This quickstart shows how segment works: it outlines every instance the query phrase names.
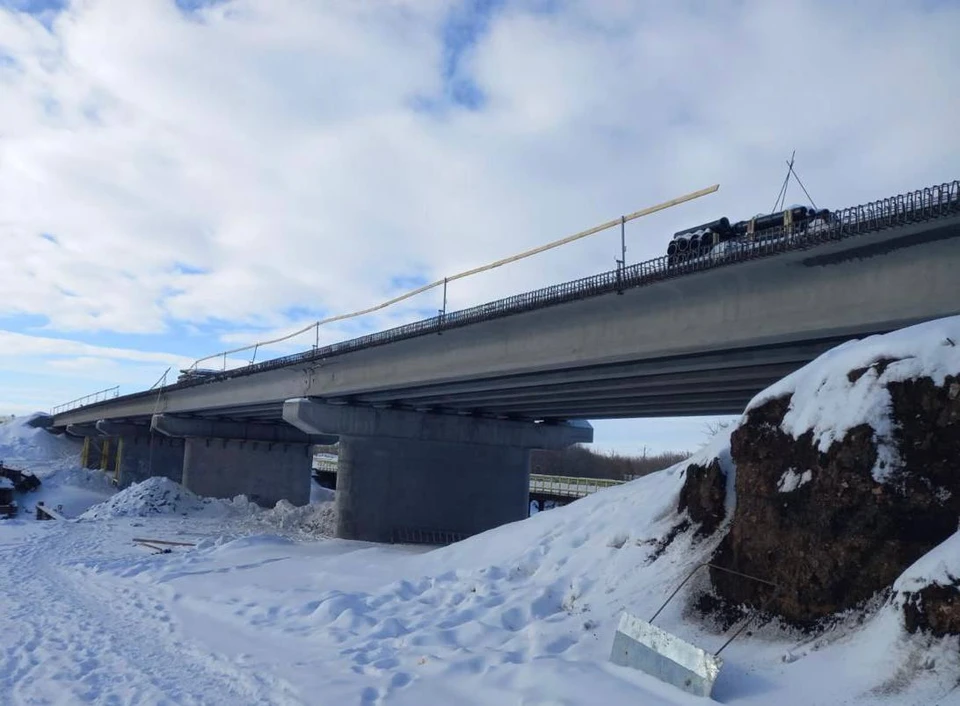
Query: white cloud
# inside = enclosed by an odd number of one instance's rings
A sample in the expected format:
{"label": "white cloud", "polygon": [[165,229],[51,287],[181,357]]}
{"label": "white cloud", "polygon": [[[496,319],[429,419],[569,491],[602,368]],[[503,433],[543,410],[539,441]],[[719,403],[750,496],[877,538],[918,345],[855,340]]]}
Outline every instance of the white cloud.
{"label": "white cloud", "polygon": [[[395,277],[422,277],[431,280],[506,256],[678,194],[720,182],[721,193],[630,225],[628,257],[634,261],[661,254],[672,231],[725,214],[738,219],[771,207],[784,172],[783,160],[796,147],[800,172],[819,205],[839,207],[956,177],[960,138],[952,123],[960,110],[960,45],[955,38],[960,9],[950,4],[746,0],[739,3],[572,1],[535,13],[536,2],[508,2],[460,58],[455,75],[473,81],[486,99],[476,112],[449,103],[443,77],[445,23],[456,4],[439,0],[363,3],[233,0],[189,17],[168,0],[78,0],[54,19],[50,31],[28,15],[0,8],[0,194],[0,297],[6,313],[47,316],[49,333],[148,333],[218,322],[224,340],[210,339],[210,351],[292,329],[314,317],[364,308],[398,292]],[[619,238],[613,232],[450,286],[451,309],[612,268]],[[412,308],[371,318],[371,326],[391,325],[414,314]],[[439,307],[441,294],[432,292],[412,304],[421,310]]]}
{"label": "white cloud", "polygon": [[177,365],[189,360],[183,356],[158,352],[151,352],[94,345],[65,339],[29,335],[0,330],[0,360],[7,358],[41,358],[56,356],[72,359],[89,359],[125,361],[160,364]]}

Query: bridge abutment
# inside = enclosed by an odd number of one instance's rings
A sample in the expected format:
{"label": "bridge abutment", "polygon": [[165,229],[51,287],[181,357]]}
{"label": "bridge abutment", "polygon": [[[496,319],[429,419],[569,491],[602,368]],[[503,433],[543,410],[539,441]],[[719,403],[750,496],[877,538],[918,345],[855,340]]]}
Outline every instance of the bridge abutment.
{"label": "bridge abutment", "polygon": [[339,434],[340,442],[336,499],[338,515],[337,537],[377,542],[438,541],[466,537],[528,516],[530,450],[537,448],[557,449],[576,443],[592,441],[592,428],[588,425],[545,424],[334,405],[308,399],[289,400],[284,407],[284,420],[305,432]]}
{"label": "bridge abutment", "polygon": [[261,506],[271,507],[282,499],[298,506],[309,503],[312,463],[312,445],[319,443],[330,443],[331,437],[314,438],[288,426],[186,418],[160,414],[152,418],[151,429],[165,436],[183,441],[183,465],[182,484],[191,491],[205,497],[230,498],[243,494]]}

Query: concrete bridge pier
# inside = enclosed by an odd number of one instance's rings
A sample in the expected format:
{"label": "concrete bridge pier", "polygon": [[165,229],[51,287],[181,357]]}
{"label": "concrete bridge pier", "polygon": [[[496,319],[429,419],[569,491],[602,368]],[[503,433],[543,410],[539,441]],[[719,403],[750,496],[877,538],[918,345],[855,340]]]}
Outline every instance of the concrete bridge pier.
{"label": "concrete bridge pier", "polygon": [[334,442],[330,437],[316,438],[286,425],[249,423],[182,417],[160,414],[153,416],[151,426],[153,430],[169,438],[183,440],[183,465],[182,484],[197,495],[229,499],[242,494],[261,506],[272,507],[282,498],[297,506],[309,503],[313,445]]}
{"label": "concrete bridge pier", "polygon": [[112,440],[111,447],[115,449],[117,484],[121,489],[155,476],[163,476],[178,483],[182,481],[184,461],[184,444],[182,439],[170,438],[153,432],[145,425],[127,424],[101,420],[96,423],[97,430],[104,436]]}
{"label": "concrete bridge pier", "polygon": [[287,400],[283,419],[304,432],[339,434],[340,440],[336,499],[338,514],[337,537],[377,542],[442,541],[471,535],[527,517],[531,449],[558,449],[577,443],[592,441],[593,431],[588,423],[550,425],[393,410],[333,405],[309,399]]}

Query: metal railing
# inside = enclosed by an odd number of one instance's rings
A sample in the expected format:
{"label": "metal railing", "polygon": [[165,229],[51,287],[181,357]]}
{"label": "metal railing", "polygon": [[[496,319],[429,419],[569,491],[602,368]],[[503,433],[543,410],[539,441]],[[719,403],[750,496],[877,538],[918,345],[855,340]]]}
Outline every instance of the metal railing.
{"label": "metal railing", "polygon": [[337,472],[339,467],[337,460],[319,459],[315,458],[312,463],[312,468],[314,471],[333,472]]}
{"label": "metal railing", "polygon": [[609,479],[557,476],[538,474],[530,474],[529,492],[554,496],[579,498],[584,497],[605,488],[621,485],[625,481]]}
{"label": "metal railing", "polygon": [[119,396],[119,385],[113,387],[98,391],[56,406],[50,410],[50,414],[54,415],[86,405],[113,399]]}
{"label": "metal railing", "polygon": [[[626,267],[516,295],[459,311],[449,312],[408,324],[296,354],[277,358],[194,379],[184,379],[160,389],[164,392],[296,365],[314,363],[330,357],[508,316],[582,299],[644,286],[698,272],[797,250],[891,228],[960,214],[960,179],[915,191],[831,212],[830,222],[818,228],[806,228],[803,224],[769,230],[752,240],[725,243],[726,247],[708,248],[673,256],[666,255]],[[150,393],[140,392],[127,396],[132,399]]]}

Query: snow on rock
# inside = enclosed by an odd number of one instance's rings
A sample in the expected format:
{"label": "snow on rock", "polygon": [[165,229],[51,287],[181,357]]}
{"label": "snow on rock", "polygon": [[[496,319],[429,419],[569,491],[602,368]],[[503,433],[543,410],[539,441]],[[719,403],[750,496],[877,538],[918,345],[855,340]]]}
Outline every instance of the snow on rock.
{"label": "snow on rock", "polygon": [[894,590],[900,592],[912,592],[933,584],[944,586],[951,586],[960,582],[960,530],[912,564],[900,576],[893,585]]}
{"label": "snow on rock", "polygon": [[872,336],[837,346],[760,393],[747,405],[746,413],[778,398],[791,396],[790,405],[781,423],[782,430],[797,438],[809,431],[813,431],[813,441],[820,451],[826,452],[832,443],[842,440],[851,429],[867,423],[873,428],[879,456],[872,474],[879,483],[886,480],[889,470],[898,464],[890,413],[891,400],[887,384],[928,377],[938,386],[943,385],[947,376],[960,373],[960,315],[923,323],[885,334]]}
{"label": "snow on rock", "polygon": [[[863,604],[878,592],[888,590],[907,567],[956,531],[960,507],[960,346],[960,317],[949,317],[881,336],[874,336],[840,345],[754,397],[731,437],[730,455],[736,468],[736,488],[742,492],[713,562],[719,566],[773,582],[782,589],[773,597],[761,583],[745,581],[727,572],[711,569],[711,578],[719,596],[733,605],[767,606],[783,619],[805,626]],[[705,472],[687,479],[698,484],[684,495],[709,500],[707,531],[719,526],[718,498],[721,488],[717,473]]]}
{"label": "snow on rock", "polygon": [[960,635],[960,530],[915,562],[894,583],[895,603],[902,612],[905,628],[911,632],[928,632],[937,636]]}
{"label": "snow on rock", "polygon": [[8,489],[12,490],[14,487],[13,481],[6,477],[0,476],[0,489]]}
{"label": "snow on rock", "polygon": [[812,480],[812,471],[808,469],[802,473],[798,473],[795,469],[791,468],[783,473],[778,483],[778,488],[779,492],[784,493],[792,492]]}

